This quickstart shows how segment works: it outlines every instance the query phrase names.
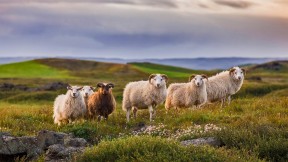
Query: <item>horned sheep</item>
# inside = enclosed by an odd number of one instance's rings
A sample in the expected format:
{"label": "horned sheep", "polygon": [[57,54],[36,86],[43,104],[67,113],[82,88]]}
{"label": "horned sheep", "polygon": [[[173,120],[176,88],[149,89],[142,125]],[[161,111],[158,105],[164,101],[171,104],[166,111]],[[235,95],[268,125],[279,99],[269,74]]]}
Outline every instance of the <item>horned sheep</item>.
{"label": "horned sheep", "polygon": [[206,75],[202,74],[203,75],[191,75],[188,83],[174,83],[169,86],[167,92],[167,96],[166,100],[165,105],[166,110],[168,110],[172,107],[175,107],[176,109],[181,108],[188,108],[194,106],[198,108],[205,104],[207,100],[207,95],[206,86],[204,80],[204,79],[208,79]]}
{"label": "horned sheep", "polygon": [[131,110],[133,110],[134,118],[136,118],[138,108],[139,109],[149,109],[150,117],[150,121],[152,121],[153,115],[154,113],[155,115],[155,110],[154,110],[158,105],[163,103],[165,101],[167,93],[166,83],[168,82],[168,78],[167,75],[163,74],[151,74],[148,79],[148,81],[141,81],[131,82],[127,84],[125,88],[123,93],[123,97],[122,108],[126,113],[127,122],[129,122],[130,114]]}
{"label": "horned sheep", "polygon": [[94,118],[97,117],[99,122],[101,119],[101,117],[103,117],[107,120],[109,115],[116,109],[116,102],[112,92],[112,88],[114,88],[114,84],[110,83],[97,83],[98,91],[94,92],[89,98],[88,103],[88,111],[90,118]]}
{"label": "horned sheep", "polygon": [[210,80],[206,82],[207,94],[207,102],[210,103],[218,101],[221,101],[221,107],[222,107],[227,97],[228,99],[228,104],[230,104],[231,99],[231,95],[233,95],[239,91],[242,86],[244,78],[245,70],[245,69],[237,67],[234,67],[229,70],[225,71],[224,71],[214,76],[207,78]]}

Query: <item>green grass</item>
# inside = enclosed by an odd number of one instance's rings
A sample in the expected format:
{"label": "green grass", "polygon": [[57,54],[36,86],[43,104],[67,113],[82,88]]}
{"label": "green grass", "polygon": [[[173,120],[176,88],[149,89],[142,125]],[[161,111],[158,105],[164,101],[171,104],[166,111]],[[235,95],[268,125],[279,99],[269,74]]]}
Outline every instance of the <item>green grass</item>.
{"label": "green grass", "polygon": [[[53,122],[52,116],[53,110],[53,100],[58,94],[65,93],[66,90],[54,91],[27,92],[21,91],[0,91],[0,131],[9,132],[15,135],[36,135],[38,131],[45,129],[63,132],[72,133],[77,137],[86,138],[93,146],[85,151],[84,156],[76,157],[80,161],[109,161],[113,158],[119,161],[155,161],[159,160],[164,161],[253,161],[288,161],[287,149],[288,133],[288,83],[275,78],[285,79],[281,73],[270,73],[261,68],[261,73],[265,74],[266,80],[258,81],[245,81],[240,91],[232,97],[232,104],[221,109],[219,103],[207,105],[201,109],[181,109],[177,111],[173,109],[166,113],[163,105],[159,106],[154,121],[150,123],[148,110],[139,110],[137,119],[132,119],[127,125],[125,114],[121,108],[122,95],[125,84],[131,81],[147,79],[150,73],[165,73],[175,82],[182,82],[187,81],[189,75],[195,73],[204,73],[210,75],[217,72],[211,71],[198,71],[168,66],[143,63],[134,63],[127,65],[79,61],[73,61],[57,59],[49,59],[17,63],[16,68],[25,69],[27,64],[47,67],[59,73],[50,78],[40,77],[47,72],[33,74],[33,69],[29,77],[9,73],[14,78],[7,78],[0,75],[0,83],[7,82],[35,87],[56,81],[62,81],[79,85],[95,85],[99,82],[112,82],[116,84],[113,93],[117,101],[116,111],[111,114],[108,121],[80,121],[73,124],[69,124],[58,127]],[[224,144],[222,148],[200,147],[182,147],[178,142],[184,140],[209,136],[218,137]],[[137,129],[139,124],[156,127],[149,133],[141,133],[139,137],[134,137],[133,131]],[[214,124],[222,130],[205,131],[205,125]],[[259,75],[260,73],[251,71],[247,76]],[[68,75],[61,75],[58,79],[57,75],[63,73]],[[25,73],[30,73],[30,67]],[[82,68],[77,68],[72,65],[76,65]],[[4,65],[0,65],[0,70]]]}
{"label": "green grass", "polygon": [[168,161],[201,161],[205,162],[216,161],[228,161],[226,162],[235,161],[261,161],[254,156],[243,156],[243,154],[238,153],[228,154],[230,153],[221,149],[217,150],[213,148],[209,147],[185,147],[174,141],[164,139],[157,137],[143,136],[135,137],[130,137],[126,139],[119,139],[110,141],[106,141],[102,142],[97,146],[87,149],[82,156],[75,159],[78,161],[88,162],[95,161],[101,161],[105,162],[120,161],[118,162],[125,161]]}
{"label": "green grass", "polygon": [[25,61],[27,62],[14,63],[10,64],[0,65],[0,78],[55,78],[59,79],[64,78],[68,78],[70,77],[68,71],[61,71],[56,69],[39,63],[35,61]]}

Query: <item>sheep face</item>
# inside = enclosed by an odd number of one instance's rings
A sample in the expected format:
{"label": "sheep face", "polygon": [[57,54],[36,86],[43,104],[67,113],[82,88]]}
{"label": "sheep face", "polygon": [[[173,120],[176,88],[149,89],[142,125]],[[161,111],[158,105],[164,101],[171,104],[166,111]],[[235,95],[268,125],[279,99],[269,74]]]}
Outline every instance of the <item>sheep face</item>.
{"label": "sheep face", "polygon": [[90,86],[83,86],[81,93],[82,93],[83,97],[87,97],[91,95],[93,92],[94,88]]}
{"label": "sheep face", "polygon": [[167,81],[168,81],[168,79],[167,75],[163,74],[151,74],[149,77],[149,83],[153,85],[158,88],[165,86]]}
{"label": "sheep face", "polygon": [[202,79],[207,79],[208,81],[208,77],[206,75],[202,74],[203,75],[191,75],[189,80],[190,80],[191,83],[193,83],[198,87],[202,86],[204,84],[204,80]]}
{"label": "sheep face", "polygon": [[244,79],[244,77],[245,69],[242,69],[238,67],[232,67],[234,68],[230,69],[230,72],[229,72],[233,79],[238,80],[240,81]]}
{"label": "sheep face", "polygon": [[98,83],[97,85],[98,89],[99,87],[98,92],[100,92],[100,94],[107,95],[107,94],[111,93],[112,89],[113,87],[114,89],[114,84],[110,83],[106,84],[108,83]]}
{"label": "sheep face", "polygon": [[80,91],[82,88],[83,87],[73,86],[68,86],[67,88],[70,93],[71,97],[76,98],[80,95]]}

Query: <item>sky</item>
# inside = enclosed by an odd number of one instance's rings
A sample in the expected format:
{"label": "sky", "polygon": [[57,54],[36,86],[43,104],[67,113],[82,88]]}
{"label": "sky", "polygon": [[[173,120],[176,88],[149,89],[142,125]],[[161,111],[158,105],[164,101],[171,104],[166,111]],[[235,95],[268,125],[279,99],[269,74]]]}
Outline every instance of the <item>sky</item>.
{"label": "sky", "polygon": [[288,57],[288,0],[0,0],[0,57],[24,57],[28,56],[49,57],[93,57],[116,58],[185,58],[210,57]]}

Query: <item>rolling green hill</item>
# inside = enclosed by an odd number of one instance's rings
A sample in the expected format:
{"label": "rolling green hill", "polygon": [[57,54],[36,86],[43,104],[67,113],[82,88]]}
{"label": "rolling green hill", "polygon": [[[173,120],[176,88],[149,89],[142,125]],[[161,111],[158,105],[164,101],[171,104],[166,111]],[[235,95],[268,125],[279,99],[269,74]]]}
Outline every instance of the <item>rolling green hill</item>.
{"label": "rolling green hill", "polygon": [[24,62],[1,65],[0,66],[0,78],[60,78],[68,78],[70,77],[67,70],[59,70],[55,68],[42,64],[34,60],[35,61],[28,61]]}

